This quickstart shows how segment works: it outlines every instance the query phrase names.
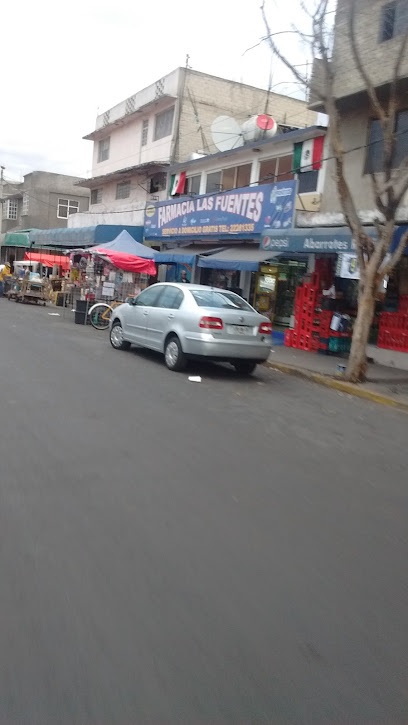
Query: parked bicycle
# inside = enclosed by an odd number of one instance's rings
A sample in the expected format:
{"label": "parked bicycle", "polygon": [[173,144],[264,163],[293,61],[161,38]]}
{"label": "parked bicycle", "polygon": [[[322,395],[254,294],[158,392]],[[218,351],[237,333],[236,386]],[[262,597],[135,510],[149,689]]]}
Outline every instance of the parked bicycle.
{"label": "parked bicycle", "polygon": [[115,299],[111,303],[103,302],[99,302],[93,305],[88,311],[89,319],[92,326],[97,330],[106,330],[109,326],[112,313],[115,308],[123,303],[123,301]]}

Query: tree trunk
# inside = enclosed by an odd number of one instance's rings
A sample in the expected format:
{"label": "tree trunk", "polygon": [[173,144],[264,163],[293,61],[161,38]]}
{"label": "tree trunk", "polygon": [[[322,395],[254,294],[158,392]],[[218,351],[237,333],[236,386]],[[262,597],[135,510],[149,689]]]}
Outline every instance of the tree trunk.
{"label": "tree trunk", "polygon": [[346,379],[351,382],[355,383],[364,382],[366,378],[367,366],[367,346],[375,309],[376,291],[374,284],[365,284],[359,294],[358,309],[356,320],[354,325],[352,342],[350,355],[346,372]]}

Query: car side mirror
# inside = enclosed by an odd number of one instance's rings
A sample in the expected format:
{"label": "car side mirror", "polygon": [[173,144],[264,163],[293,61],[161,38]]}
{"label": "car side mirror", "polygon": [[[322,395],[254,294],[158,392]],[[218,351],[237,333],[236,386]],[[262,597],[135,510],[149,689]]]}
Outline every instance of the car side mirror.
{"label": "car side mirror", "polygon": [[137,303],[137,298],[133,297],[129,297],[127,300],[128,304],[132,306],[135,306]]}

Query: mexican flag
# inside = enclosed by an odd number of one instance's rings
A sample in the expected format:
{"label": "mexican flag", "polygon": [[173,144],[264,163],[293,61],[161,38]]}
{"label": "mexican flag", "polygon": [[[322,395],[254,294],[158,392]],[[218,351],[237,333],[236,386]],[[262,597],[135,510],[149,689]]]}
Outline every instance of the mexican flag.
{"label": "mexican flag", "polygon": [[172,196],[183,193],[185,189],[186,181],[186,172],[181,172],[171,176],[170,190],[170,195]]}
{"label": "mexican flag", "polygon": [[302,173],[320,169],[322,165],[323,148],[325,137],[321,135],[321,137],[310,139],[304,142],[294,144],[294,151],[292,172],[295,173],[301,172]]}

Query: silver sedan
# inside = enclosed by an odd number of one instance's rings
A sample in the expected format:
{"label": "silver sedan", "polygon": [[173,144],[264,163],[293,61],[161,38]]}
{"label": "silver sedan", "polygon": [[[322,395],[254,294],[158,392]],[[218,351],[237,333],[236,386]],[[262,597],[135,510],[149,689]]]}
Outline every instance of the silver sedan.
{"label": "silver sedan", "polygon": [[205,358],[229,362],[241,373],[249,374],[253,372],[257,364],[267,359],[271,348],[271,321],[255,311],[244,299],[232,292],[207,286],[192,284],[158,283],[141,292],[138,296],[115,308],[110,323],[110,342],[115,349],[127,349],[134,344],[163,353],[167,367],[174,371],[183,370],[189,358]]}

